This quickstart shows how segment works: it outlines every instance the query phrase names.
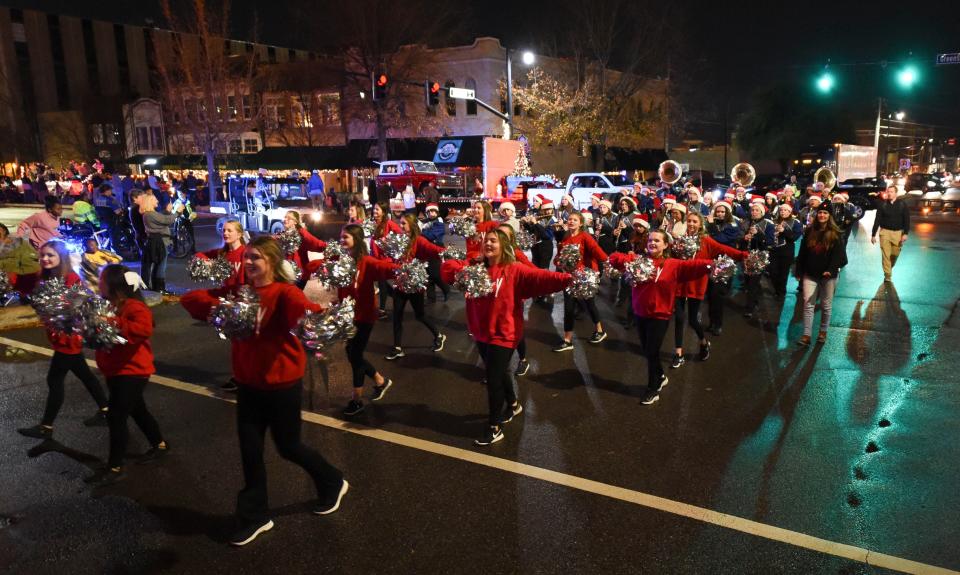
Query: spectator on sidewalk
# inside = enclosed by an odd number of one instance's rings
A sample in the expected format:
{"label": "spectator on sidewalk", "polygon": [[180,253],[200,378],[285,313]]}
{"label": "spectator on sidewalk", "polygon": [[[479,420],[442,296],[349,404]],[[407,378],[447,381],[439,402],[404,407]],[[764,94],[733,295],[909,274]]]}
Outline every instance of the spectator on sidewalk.
{"label": "spectator on sidewalk", "polygon": [[318,210],[322,210],[324,205],[324,184],[322,179],[319,174],[318,170],[313,170],[307,186],[308,191],[308,195],[312,203],[313,209]]}
{"label": "spectator on sidewalk", "polygon": [[59,221],[62,214],[63,208],[59,198],[52,196],[47,196],[44,201],[45,208],[43,212],[39,212],[24,219],[18,226],[17,235],[28,240],[33,247],[37,249],[51,239],[60,237],[59,226]]}

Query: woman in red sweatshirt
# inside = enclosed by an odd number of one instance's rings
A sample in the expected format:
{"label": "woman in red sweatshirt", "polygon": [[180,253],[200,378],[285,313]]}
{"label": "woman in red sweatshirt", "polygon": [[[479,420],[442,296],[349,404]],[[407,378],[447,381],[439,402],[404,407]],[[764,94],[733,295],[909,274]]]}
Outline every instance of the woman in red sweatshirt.
{"label": "woman in red sweatshirt", "polygon": [[[707,339],[701,323],[700,309],[707,290],[708,276],[702,276],[698,278],[678,284],[674,315],[675,339],[675,352],[670,368],[675,369],[681,367],[685,362],[683,351],[683,336],[687,319],[690,326],[696,333],[700,341],[699,356],[700,361],[706,361],[710,354],[710,343]],[[720,255],[726,255],[737,261],[742,261],[748,253],[719,243],[706,234],[704,217],[699,211],[690,211],[686,217],[686,235],[697,236],[701,248],[691,259],[713,259]]]}
{"label": "woman in red sweatshirt", "polygon": [[[377,244],[377,240],[384,238],[389,233],[402,233],[400,226],[390,218],[389,207],[387,203],[377,203],[372,208],[373,219],[376,224],[373,235],[370,238],[370,255],[375,258],[380,259],[388,259]],[[386,281],[378,281],[379,301],[379,306],[378,319],[384,319],[388,317],[385,310],[387,298],[391,291],[390,287]]]}
{"label": "woman in red sweatshirt", "polygon": [[204,259],[215,259],[222,256],[230,263],[233,269],[233,274],[223,283],[223,287],[228,287],[242,285],[244,282],[242,262],[244,249],[246,243],[244,230],[238,221],[232,220],[224,223],[222,235],[223,243],[222,248],[217,248],[197,253],[197,257]]}
{"label": "woman in red sweatshirt", "polygon": [[[679,283],[694,280],[707,275],[711,268],[712,260],[694,259],[685,261],[674,259],[668,259],[669,237],[663,230],[652,230],[648,236],[646,255],[652,259],[656,267],[656,272],[653,278],[632,288],[632,304],[643,352],[647,360],[648,374],[648,388],[640,402],[646,406],[659,400],[659,391],[668,381],[660,361],[660,351],[673,311]],[[616,259],[612,264],[622,271],[626,263],[635,258],[628,256]]]}
{"label": "woman in red sweatshirt", "polygon": [[[98,412],[92,417],[84,421],[85,426],[107,425],[108,401],[104,390],[86,362],[82,350],[82,338],[78,335],[47,329],[46,334],[54,352],[47,375],[48,394],[43,416],[39,425],[18,429],[19,434],[38,439],[47,439],[52,437],[54,422],[63,404],[65,395],[64,385],[67,374],[71,372],[79,379],[97,404]],[[51,240],[42,245],[39,252],[42,280],[46,281],[61,277],[68,288],[81,283],[81,278],[72,270],[69,250],[64,242],[57,240]]]}
{"label": "woman in red sweatshirt", "polygon": [[[550,294],[568,287],[572,277],[568,274],[541,270],[535,267],[516,264],[510,241],[502,230],[493,230],[485,234],[482,261],[494,286],[492,292],[484,297],[467,299],[465,307],[469,332],[473,335],[485,364],[489,407],[489,427],[481,438],[474,442],[478,445],[488,445],[503,439],[502,425],[524,411],[515,393],[509,372],[509,363],[516,347],[523,336],[523,300]],[[443,263],[441,270],[444,280],[452,284],[457,273],[467,265],[467,261],[449,260]],[[505,410],[505,399],[509,406]]]}
{"label": "woman in red sweatshirt", "polygon": [[[319,497],[313,513],[326,514],[336,511],[349,486],[338,469],[329,464],[320,454],[301,443],[302,380],[307,360],[302,346],[291,331],[307,311],[320,311],[321,307],[308,301],[303,292],[281,275],[283,256],[277,242],[269,236],[259,236],[248,244],[244,257],[244,270],[247,284],[253,287],[259,298],[258,319],[254,334],[247,338],[231,340],[232,371],[239,386],[237,398],[237,424],[245,484],[237,498],[237,514],[243,524],[230,540],[232,545],[243,546],[274,526],[268,515],[266,472],[263,457],[264,434],[270,428],[279,456],[302,467],[313,479]],[[221,297],[232,290],[206,290],[202,305],[189,310],[196,319],[205,319]]]}
{"label": "woman in red sweatshirt", "polygon": [[484,235],[489,231],[496,228],[499,224],[493,218],[493,210],[491,204],[486,201],[475,201],[471,207],[470,213],[476,223],[477,232],[475,236],[469,238],[465,238],[465,245],[466,257],[468,261],[481,255]]}
{"label": "woman in red sweatshirt", "polygon": [[[608,257],[593,237],[588,233],[584,233],[584,217],[578,212],[572,212],[568,217],[566,224],[567,233],[563,240],[558,243],[557,254],[554,260],[555,266],[560,253],[566,245],[576,245],[581,255],[578,269],[588,268],[598,272],[600,263],[607,261]],[[575,320],[574,316],[576,300],[564,291],[564,317],[563,321],[564,335],[562,343],[552,351],[559,352],[569,351],[573,349],[572,339]],[[608,336],[603,328],[595,302],[595,297],[584,300],[579,300],[585,307],[596,329],[588,342],[595,344],[602,342]]]}
{"label": "woman in red sweatshirt", "polygon": [[352,297],[355,301],[354,324],[356,328],[356,335],[347,341],[346,348],[347,358],[351,365],[353,377],[353,386],[352,399],[343,411],[344,416],[356,416],[365,409],[362,399],[362,393],[365,377],[369,377],[375,381],[371,401],[380,401],[392,384],[392,380],[383,377],[364,357],[365,352],[377,317],[377,311],[374,296],[374,282],[387,280],[393,277],[394,272],[399,266],[392,262],[371,257],[368,253],[362,225],[350,224],[343,228],[340,239],[342,245],[356,262],[357,274],[354,283],[350,287],[338,289],[338,296],[341,301],[347,297]]}
{"label": "woman in red sweatshirt", "polygon": [[[289,210],[285,215],[283,221],[284,232],[296,231],[302,239],[298,250],[290,254],[286,254],[286,258],[296,264],[298,269],[302,271],[309,262],[309,252],[323,252],[327,245],[326,242],[314,236],[307,230],[299,212],[294,210]],[[298,278],[297,285],[302,288],[309,276],[301,272],[301,278]]]}
{"label": "woman in red sweatshirt", "polygon": [[[394,349],[384,358],[392,361],[405,356],[402,346],[403,324],[403,316],[407,302],[411,303],[416,319],[421,323],[433,334],[432,352],[441,352],[447,337],[425,316],[424,292],[409,294],[393,288],[393,331]],[[418,222],[414,214],[406,214],[402,217],[400,226],[403,233],[410,239],[407,251],[400,263],[411,261],[415,259],[425,262],[432,260],[438,260],[445,249],[429,241],[421,235]]]}
{"label": "woman in red sweatshirt", "polygon": [[[512,247],[516,263],[532,267],[536,267],[517,245],[514,229],[510,224],[500,224],[497,229],[503,231],[508,238]],[[520,338],[516,348],[518,359],[518,363],[514,373],[515,376],[524,376],[529,370],[530,365],[526,358],[527,354],[527,349],[525,336]]]}
{"label": "woman in red sweatshirt", "polygon": [[116,326],[127,343],[96,351],[95,356],[98,369],[104,374],[109,392],[109,406],[108,419],[110,434],[110,447],[107,465],[86,479],[87,483],[107,484],[124,478],[123,465],[129,437],[126,420],[131,416],[152,446],[139,460],[145,462],[162,457],[169,452],[157,422],[147,408],[143,394],[150,377],[155,371],[150,338],[155,327],[152,313],[144,301],[141,290],[143,283],[139,275],[122,265],[113,264],[104,268],[99,279],[99,289],[102,296],[116,307]]}

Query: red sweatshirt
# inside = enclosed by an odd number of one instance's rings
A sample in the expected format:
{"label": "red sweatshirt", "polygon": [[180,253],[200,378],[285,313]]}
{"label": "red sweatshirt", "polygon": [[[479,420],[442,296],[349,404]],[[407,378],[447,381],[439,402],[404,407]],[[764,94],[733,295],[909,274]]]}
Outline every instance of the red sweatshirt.
{"label": "red sweatshirt", "polygon": [[383,230],[383,233],[379,235],[374,234],[370,239],[370,256],[380,259],[385,259],[386,255],[382,251],[377,244],[376,240],[381,239],[390,233],[403,233],[402,230],[398,224],[392,220],[388,220]]}
{"label": "red sweatshirt", "polygon": [[[743,260],[746,256],[747,252],[741,251],[719,243],[705,234],[701,239],[700,249],[693,259],[707,259],[712,260],[722,254],[727,255],[733,259],[739,261]],[[682,297],[703,300],[705,296],[709,279],[707,275],[691,280],[679,283],[678,286],[677,297]]]}
{"label": "red sweatshirt", "polygon": [[655,261],[659,271],[655,279],[635,286],[632,291],[632,304],[635,315],[644,318],[667,320],[672,316],[678,287],[678,283],[694,280],[701,277],[705,277],[709,272],[712,260],[703,259],[683,260],[661,258]]}
{"label": "red sweatshirt", "polygon": [[[74,355],[82,353],[82,339],[80,335],[47,329],[46,332],[47,337],[54,351],[66,354]],[[64,285],[69,288],[81,282],[81,279],[74,271],[69,271],[64,278]]]}
{"label": "red sweatshirt", "polygon": [[287,259],[295,262],[302,271],[305,265],[309,262],[309,252],[323,252],[327,246],[326,242],[315,237],[304,227],[299,227],[298,231],[301,237],[301,244],[297,251],[292,254],[287,255]]}
{"label": "red sweatshirt", "polygon": [[468,261],[481,255],[483,242],[483,238],[487,232],[497,228],[500,224],[496,221],[492,220],[476,223],[477,235],[473,237],[465,239],[465,245],[466,257]]}
{"label": "red sweatshirt", "polygon": [[[411,258],[426,262],[433,260],[439,259],[445,248],[435,245],[420,234],[417,239],[413,249],[410,253]],[[408,256],[405,261],[412,259]]]}
{"label": "red sweatshirt", "polygon": [[[485,297],[467,299],[465,304],[468,328],[476,341],[514,349],[523,337],[524,321],[523,300],[547,295],[561,290],[568,286],[572,278],[570,274],[554,272],[520,264],[500,264],[487,269],[494,286],[494,291]],[[448,260],[441,265],[442,278],[449,283],[453,283],[456,274],[468,264],[462,260]]]}
{"label": "red sweatshirt", "polygon": [[149,376],[155,373],[150,337],[152,336],[154,326],[152,313],[146,304],[136,299],[127,299],[118,308],[116,321],[120,333],[128,342],[123,345],[118,345],[108,350],[104,349],[96,350],[95,357],[98,367],[105,377],[124,376]]}
{"label": "red sweatshirt", "polygon": [[198,253],[197,256],[204,259],[215,259],[222,255],[232,265],[234,272],[232,276],[224,282],[223,287],[230,287],[244,284],[243,256],[245,250],[245,246],[241,244],[239,247],[233,250],[229,250],[226,246]]}
{"label": "red sweatshirt", "polygon": [[[590,234],[585,233],[581,231],[574,236],[567,236],[558,244],[557,255],[565,245],[577,245],[581,254],[581,259],[577,269],[587,267],[596,271],[599,267],[598,263],[607,261],[608,256]],[[556,257],[553,262],[556,266]]]}
{"label": "red sweatshirt", "polygon": [[[309,301],[301,290],[293,285],[281,282],[275,282],[256,289],[260,302],[260,317],[255,334],[245,339],[231,341],[232,368],[234,377],[240,384],[259,389],[280,389],[294,385],[304,374],[306,362],[305,353],[300,342],[291,332],[299,320],[309,311],[321,311],[322,307]],[[200,294],[187,309],[194,318],[205,321],[213,307],[219,303],[219,297],[235,291],[220,288],[213,290],[197,290]]]}
{"label": "red sweatshirt", "polygon": [[357,274],[354,284],[347,288],[338,288],[338,296],[341,301],[347,297],[352,297],[356,300],[354,322],[373,324],[377,319],[377,303],[375,298],[374,287],[375,282],[392,279],[394,271],[400,266],[387,260],[380,260],[368,255],[362,257],[357,263]]}
{"label": "red sweatshirt", "polygon": [[515,258],[517,263],[528,266],[532,267],[536,267],[519,248],[515,247],[514,252]]}

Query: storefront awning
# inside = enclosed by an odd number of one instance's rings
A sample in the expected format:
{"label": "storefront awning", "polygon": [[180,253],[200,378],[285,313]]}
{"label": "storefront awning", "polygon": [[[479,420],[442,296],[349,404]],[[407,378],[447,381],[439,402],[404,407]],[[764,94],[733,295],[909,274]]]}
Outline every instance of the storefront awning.
{"label": "storefront awning", "polygon": [[323,170],[346,169],[353,167],[348,161],[348,148],[344,146],[285,146],[283,147],[267,147],[262,149],[257,153],[246,156],[244,163],[248,169],[256,169],[261,168],[278,170],[291,169]]}

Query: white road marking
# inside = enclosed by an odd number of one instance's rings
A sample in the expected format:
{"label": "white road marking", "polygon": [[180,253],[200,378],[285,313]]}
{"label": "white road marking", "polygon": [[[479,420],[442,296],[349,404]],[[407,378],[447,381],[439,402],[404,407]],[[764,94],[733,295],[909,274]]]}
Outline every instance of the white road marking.
{"label": "white road marking", "polygon": [[[828,540],[697,506],[514,461],[383,430],[366,427],[316,413],[303,411],[301,416],[305,421],[354,434],[523,476],[590,493],[619,500],[771,540],[878,567],[914,574],[945,574],[960,575],[960,571],[956,571]],[[233,403],[232,399],[222,397],[210,388],[154,374],[150,381],[174,389]],[[52,356],[53,350],[0,336],[0,344],[18,348],[41,355]],[[96,368],[95,361],[87,359],[88,364]]]}

